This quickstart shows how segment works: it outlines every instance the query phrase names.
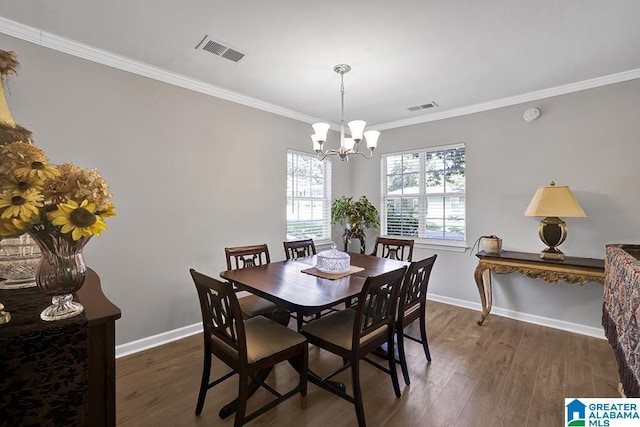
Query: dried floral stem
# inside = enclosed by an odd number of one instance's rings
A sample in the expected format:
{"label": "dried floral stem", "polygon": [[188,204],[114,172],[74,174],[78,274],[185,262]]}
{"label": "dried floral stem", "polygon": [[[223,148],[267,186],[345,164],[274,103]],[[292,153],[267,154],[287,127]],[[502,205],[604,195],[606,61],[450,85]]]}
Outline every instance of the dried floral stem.
{"label": "dried floral stem", "polygon": [[13,51],[8,51],[0,50],[0,75],[4,77],[14,75],[17,73],[17,69],[19,65],[19,62],[16,55]]}

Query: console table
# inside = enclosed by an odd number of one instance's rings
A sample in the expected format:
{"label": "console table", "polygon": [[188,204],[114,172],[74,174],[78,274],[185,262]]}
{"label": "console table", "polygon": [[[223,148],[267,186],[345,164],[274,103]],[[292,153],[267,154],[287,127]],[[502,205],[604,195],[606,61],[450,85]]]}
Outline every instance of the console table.
{"label": "console table", "polygon": [[53,322],[43,322],[38,315],[51,302],[49,298],[37,288],[0,290],[0,301],[5,304],[5,310],[11,312],[12,318],[10,322],[0,326],[0,425],[58,425],[115,426],[115,320],[121,317],[121,311],[104,296],[98,275],[89,268],[84,284],[76,294],[84,309],[84,313],[75,317]]}
{"label": "console table", "polygon": [[558,283],[562,281],[574,284],[584,285],[589,282],[604,284],[604,259],[573,257],[567,257],[563,260],[547,260],[540,258],[539,253],[530,253],[510,251],[504,251],[499,254],[487,254],[484,250],[476,254],[479,260],[474,275],[480,296],[482,308],[482,318],[476,323],[481,326],[492,309],[492,290],[491,273],[502,274],[517,272],[531,278],[539,278],[550,283]]}

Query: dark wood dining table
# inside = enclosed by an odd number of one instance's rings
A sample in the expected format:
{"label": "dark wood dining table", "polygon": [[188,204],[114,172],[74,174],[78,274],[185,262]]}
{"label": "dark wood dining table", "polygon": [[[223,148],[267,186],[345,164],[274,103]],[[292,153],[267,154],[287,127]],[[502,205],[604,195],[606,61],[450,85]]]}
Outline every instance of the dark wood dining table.
{"label": "dark wood dining table", "polygon": [[[237,270],[228,270],[220,273],[221,277],[233,283],[238,289],[250,292],[274,302],[286,314],[283,323],[288,323],[290,311],[305,315],[310,315],[353,299],[359,294],[367,277],[374,276],[408,266],[406,262],[362,254],[349,252],[351,265],[364,269],[339,279],[328,279],[301,271],[316,265],[317,255],[296,260],[283,261]],[[260,373],[261,377],[248,386],[250,395],[259,387],[259,383],[264,380],[271,370]],[[220,413],[220,418],[226,418],[235,411],[235,401],[223,407]],[[322,379],[309,369],[309,381],[322,386]]]}
{"label": "dark wood dining table", "polygon": [[274,302],[279,306],[290,311],[309,315],[334,306],[354,298],[360,292],[365,281],[368,276],[375,276],[409,265],[405,262],[357,253],[350,253],[352,266],[362,267],[363,270],[338,279],[329,279],[316,276],[302,271],[316,265],[317,255],[296,260],[281,261],[244,269],[224,271],[220,273],[221,277],[235,284],[238,288],[252,293]]}

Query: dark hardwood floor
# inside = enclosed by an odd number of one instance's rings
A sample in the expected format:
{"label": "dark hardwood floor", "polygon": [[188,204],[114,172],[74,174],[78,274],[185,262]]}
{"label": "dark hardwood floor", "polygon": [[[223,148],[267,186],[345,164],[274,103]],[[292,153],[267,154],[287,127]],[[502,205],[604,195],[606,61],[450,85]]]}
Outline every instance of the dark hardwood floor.
{"label": "dark hardwood floor", "polygon": [[[361,363],[361,379],[367,424],[371,426],[563,426],[564,397],[617,397],[617,370],[614,355],[607,341],[517,321],[494,315],[490,316],[482,327],[475,325],[480,313],[471,310],[429,301],[427,322],[432,363],[427,364],[419,344],[406,340],[411,384],[405,388],[398,368],[403,397],[396,399],[388,376],[365,363]],[[202,366],[202,338],[200,334],[176,342],[118,359],[117,364],[117,422],[119,426],[232,426],[233,416],[223,421],[218,416],[219,409],[237,394],[237,380],[233,378],[209,391],[202,415],[196,417],[194,413]],[[306,409],[301,409],[299,396],[292,398],[248,424],[252,426],[286,426],[293,425],[335,427],[356,425],[354,407],[350,404],[310,383]],[[336,357],[311,346],[308,365],[317,373],[327,373],[340,362]],[[296,373],[286,364],[281,364],[270,377],[268,383],[283,390],[296,382]],[[272,397],[265,391],[260,389],[249,401],[249,411]],[[226,368],[214,358],[214,375],[226,372]],[[337,377],[351,387],[348,370]]]}

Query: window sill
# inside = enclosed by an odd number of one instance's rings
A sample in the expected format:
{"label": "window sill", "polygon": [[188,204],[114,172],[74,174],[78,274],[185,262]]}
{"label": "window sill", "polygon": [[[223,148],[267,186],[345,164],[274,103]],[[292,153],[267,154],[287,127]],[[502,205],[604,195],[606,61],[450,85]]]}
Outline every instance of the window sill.
{"label": "window sill", "polygon": [[[332,240],[328,239],[323,239],[314,241],[317,251],[321,250],[330,249],[331,245],[331,244],[335,243]],[[335,244],[339,246],[337,243]]]}
{"label": "window sill", "polygon": [[460,241],[429,239],[414,239],[414,246],[423,249],[440,250],[456,252],[465,252],[469,248],[466,241]]}

